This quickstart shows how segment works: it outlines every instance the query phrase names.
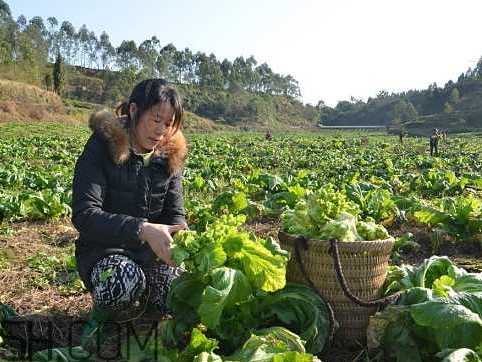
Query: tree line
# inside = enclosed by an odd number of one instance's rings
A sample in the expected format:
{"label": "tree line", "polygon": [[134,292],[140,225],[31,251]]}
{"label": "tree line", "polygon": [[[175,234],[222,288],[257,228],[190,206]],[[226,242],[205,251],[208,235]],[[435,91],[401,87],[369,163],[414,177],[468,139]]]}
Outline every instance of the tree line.
{"label": "tree line", "polygon": [[[85,100],[107,103],[114,103],[126,96],[134,83],[148,77],[163,77],[183,87],[189,96],[189,107],[207,117],[230,119],[232,114],[248,114],[253,119],[265,100],[261,98],[246,99],[243,104],[235,104],[223,93],[248,92],[254,97],[261,97],[265,95],[277,95],[286,96],[297,102],[301,95],[298,83],[291,75],[284,76],[273,72],[267,63],[258,64],[254,57],[218,60],[214,54],[177,49],[172,43],[162,44],[156,35],[138,44],[132,40],[124,40],[116,48],[111,42],[108,34],[104,31],[98,37],[83,24],[77,31],[69,21],[60,22],[53,16],[44,20],[39,15],[29,19],[22,15],[13,20],[9,6],[4,0],[0,0],[0,66],[14,66],[23,65],[22,71],[37,73],[37,84],[42,82],[50,89],[59,89],[62,81],[68,77],[71,89],[69,96]],[[329,125],[361,125],[380,124],[398,126],[418,120],[428,115],[439,114],[452,117],[456,115],[470,119],[464,112],[465,103],[459,101],[465,94],[473,92],[476,84],[482,83],[482,57],[474,69],[469,69],[458,77],[456,82],[450,81],[442,87],[434,83],[423,89],[390,94],[384,90],[365,101],[354,98],[342,101],[332,108],[319,101],[316,106],[304,105],[311,112],[316,111],[322,124]],[[99,83],[85,83],[86,77],[81,76],[86,72],[95,74],[100,79]],[[53,64],[58,73],[47,72],[45,67]],[[63,60],[68,66],[68,75],[63,75]],[[74,69],[81,69],[80,75],[73,75]],[[190,87],[202,90],[206,93],[186,89]]]}
{"label": "tree line", "polygon": [[[240,56],[231,61],[227,59],[219,61],[213,53],[208,55],[199,51],[194,53],[190,48],[178,49],[171,43],[163,45],[156,35],[138,44],[132,40],[124,40],[117,48],[111,43],[109,35],[104,31],[98,37],[83,24],[77,31],[70,21],[59,22],[55,17],[49,17],[45,20],[39,16],[35,16],[28,20],[23,14],[15,20],[6,1],[0,0],[0,65],[23,64],[40,73],[44,64],[52,64],[60,55],[69,66],[78,66],[106,73],[116,73],[116,80],[124,83],[147,77],[162,77],[178,84],[195,85],[235,91],[244,90],[249,92],[273,95],[282,95],[295,98],[301,96],[298,82],[290,75],[286,76],[274,73],[267,63],[259,64],[253,56],[246,58]],[[113,92],[112,96],[118,96],[117,92]]]}
{"label": "tree line", "polygon": [[[478,95],[482,86],[482,56],[474,68],[470,68],[465,72],[461,73],[456,82],[450,80],[442,87],[433,82],[426,89],[405,91],[396,93],[390,93],[385,90],[380,91],[375,97],[370,97],[365,101],[353,97],[349,100],[341,101],[333,108],[327,107],[320,100],[316,107],[322,112],[321,123],[325,125],[386,125],[401,129],[406,124],[415,123],[434,115],[438,115],[437,120],[457,119],[462,123],[466,121],[473,124],[481,113],[482,103]],[[438,126],[443,127],[448,125],[441,124]],[[460,100],[465,96],[465,102]]]}

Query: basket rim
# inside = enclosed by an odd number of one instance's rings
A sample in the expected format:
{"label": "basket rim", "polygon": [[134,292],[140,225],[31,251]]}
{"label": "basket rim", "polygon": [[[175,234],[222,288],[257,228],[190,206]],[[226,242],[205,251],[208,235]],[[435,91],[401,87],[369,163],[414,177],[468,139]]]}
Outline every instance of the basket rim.
{"label": "basket rim", "polygon": [[[368,240],[356,241],[341,241],[337,243],[338,249],[341,251],[350,251],[355,252],[384,250],[391,251],[395,242],[394,236],[389,236],[387,239],[383,239],[367,241]],[[294,246],[303,236],[301,235],[290,234],[283,230],[278,231],[278,237],[280,241],[285,242]],[[329,248],[330,244],[329,240],[323,240],[305,237],[308,247],[323,248]]]}

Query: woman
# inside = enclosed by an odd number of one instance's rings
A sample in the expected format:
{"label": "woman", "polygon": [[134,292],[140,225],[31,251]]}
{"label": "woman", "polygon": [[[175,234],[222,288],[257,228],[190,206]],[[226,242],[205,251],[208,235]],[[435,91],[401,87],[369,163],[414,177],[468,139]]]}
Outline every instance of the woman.
{"label": "woman", "polygon": [[187,154],[187,147],[181,131],[183,108],[179,93],[163,79],[147,79],[135,86],[129,99],[118,108],[115,115],[105,110],[95,112],[88,122],[93,132],[76,164],[73,185],[73,210],[72,221],[80,234],[76,244],[76,257],[80,276],[87,288],[92,294],[94,305],[94,319],[103,320],[124,314],[147,301],[160,313],[166,313],[166,295],[172,281],[180,272],[171,259],[170,245],[173,233],[186,228],[181,177],[183,164]]}

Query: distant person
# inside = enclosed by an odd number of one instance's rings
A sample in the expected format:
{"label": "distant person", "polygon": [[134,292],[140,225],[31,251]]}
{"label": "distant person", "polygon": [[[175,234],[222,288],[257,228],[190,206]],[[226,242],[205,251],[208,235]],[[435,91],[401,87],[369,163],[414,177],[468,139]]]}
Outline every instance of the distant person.
{"label": "distant person", "polygon": [[433,133],[430,137],[430,155],[433,156],[438,156],[438,143],[441,136],[437,128],[436,127],[433,131]]}
{"label": "distant person", "polygon": [[272,135],[271,131],[268,130],[266,133],[265,138],[268,142],[269,141],[273,140],[273,133]]}
{"label": "distant person", "polygon": [[76,163],[73,181],[72,221],[80,235],[76,243],[75,253],[80,276],[93,299],[93,308],[90,320],[82,334],[82,346],[91,348],[100,327],[110,320],[120,321],[137,317],[139,305],[161,316],[169,312],[166,307],[166,297],[172,281],[183,272],[172,260],[171,250],[172,234],[186,228],[182,182],[182,167],[187,154],[186,142],[181,131],[183,109],[181,97],[176,89],[163,79],[147,79],[136,85],[127,101],[118,107],[116,114],[103,110],[93,113],[88,123],[93,131]]}
{"label": "distant person", "polygon": [[403,143],[403,140],[404,134],[402,129],[399,134],[399,137],[400,143]]}

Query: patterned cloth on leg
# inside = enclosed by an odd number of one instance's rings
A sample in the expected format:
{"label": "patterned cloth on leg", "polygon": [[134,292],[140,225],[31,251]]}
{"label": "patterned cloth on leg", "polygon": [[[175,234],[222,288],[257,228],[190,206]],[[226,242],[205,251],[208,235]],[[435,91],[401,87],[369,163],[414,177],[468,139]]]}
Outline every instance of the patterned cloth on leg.
{"label": "patterned cloth on leg", "polygon": [[120,349],[117,337],[122,329],[118,322],[122,323],[138,316],[142,313],[139,306],[146,304],[140,299],[145,299],[146,281],[145,275],[140,266],[127,256],[119,254],[111,254],[98,261],[94,266],[91,273],[92,295],[94,304],[90,318],[83,329],[81,337],[81,344],[84,349],[92,353],[99,353],[110,346],[118,353]]}
{"label": "patterned cloth on leg", "polygon": [[115,311],[125,310],[135,306],[146,290],[146,277],[140,266],[127,256],[119,254],[113,254],[105,257],[95,264],[91,273],[92,293],[93,300],[95,305],[106,310]]}
{"label": "patterned cloth on leg", "polygon": [[148,302],[157,310],[155,311],[162,315],[172,313],[168,309],[166,305],[167,294],[171,286],[173,280],[180,276],[185,270],[180,267],[172,267],[162,262],[155,262],[149,270],[146,271],[146,276],[149,293]]}

